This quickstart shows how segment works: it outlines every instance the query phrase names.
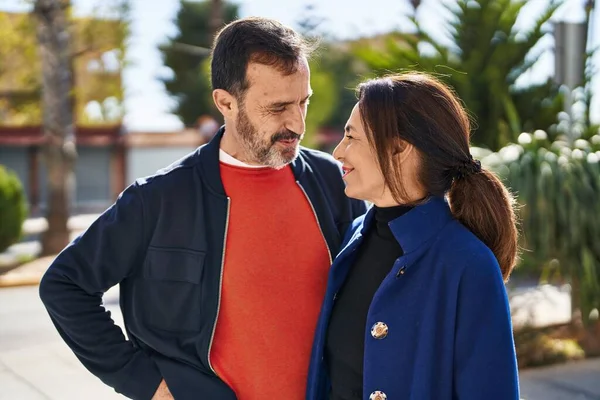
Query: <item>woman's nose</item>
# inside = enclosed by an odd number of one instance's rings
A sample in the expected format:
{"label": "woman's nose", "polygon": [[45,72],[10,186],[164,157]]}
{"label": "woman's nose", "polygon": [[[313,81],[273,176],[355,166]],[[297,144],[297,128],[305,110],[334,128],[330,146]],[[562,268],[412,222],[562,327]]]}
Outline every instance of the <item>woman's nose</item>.
{"label": "woman's nose", "polygon": [[342,139],[335,148],[332,153],[333,157],[337,160],[339,161],[343,161],[343,143],[344,139]]}

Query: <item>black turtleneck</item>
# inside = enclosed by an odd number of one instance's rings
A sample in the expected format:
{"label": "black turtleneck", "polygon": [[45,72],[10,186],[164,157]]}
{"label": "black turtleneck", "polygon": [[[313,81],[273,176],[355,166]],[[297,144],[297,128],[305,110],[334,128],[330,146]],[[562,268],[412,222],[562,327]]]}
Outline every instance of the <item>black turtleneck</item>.
{"label": "black turtleneck", "polygon": [[396,259],[404,253],[389,228],[389,222],[409,211],[411,207],[405,206],[396,206],[383,208],[375,207],[374,223],[366,233],[355,260],[343,285],[339,292],[332,311],[326,339],[326,360],[332,385],[330,400],[357,400],[362,398],[362,393],[364,348],[367,314],[373,297],[383,280],[390,271]]}

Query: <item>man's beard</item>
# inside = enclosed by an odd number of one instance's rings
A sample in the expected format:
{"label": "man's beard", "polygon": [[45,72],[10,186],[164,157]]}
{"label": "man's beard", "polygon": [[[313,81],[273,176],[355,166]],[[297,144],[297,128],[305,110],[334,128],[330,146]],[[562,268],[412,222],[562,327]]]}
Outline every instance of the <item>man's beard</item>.
{"label": "man's beard", "polygon": [[275,168],[280,168],[294,161],[298,155],[299,149],[298,145],[281,147],[276,144],[280,140],[289,140],[296,139],[301,140],[302,136],[288,130],[276,133],[266,142],[261,138],[259,133],[249,119],[245,109],[241,106],[236,123],[236,128],[239,138],[239,143],[248,158],[255,163]]}

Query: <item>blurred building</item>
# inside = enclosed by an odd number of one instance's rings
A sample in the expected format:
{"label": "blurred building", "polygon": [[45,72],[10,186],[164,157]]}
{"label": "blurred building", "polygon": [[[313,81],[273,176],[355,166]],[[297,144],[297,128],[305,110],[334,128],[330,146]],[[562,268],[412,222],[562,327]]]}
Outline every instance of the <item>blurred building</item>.
{"label": "blurred building", "polygon": [[[137,178],[150,175],[196,149],[200,145],[206,142],[205,138],[195,130],[163,133],[124,132],[119,125],[104,127],[79,127],[76,131],[76,139],[78,156],[75,168],[73,191],[71,195],[72,213],[92,213],[102,211],[113,202],[122,190]],[[46,168],[44,163],[42,147],[44,142],[43,132],[41,126],[29,126],[25,127],[0,127],[0,163],[16,172],[24,187],[30,207],[32,217],[45,213],[47,196],[46,183]]]}
{"label": "blurred building", "polygon": [[[72,17],[71,22],[71,39],[73,75],[73,114],[77,125],[76,140],[78,157],[75,167],[71,197],[72,212],[100,212],[111,204],[122,190],[137,178],[149,175],[188,153],[204,142],[210,133],[204,122],[202,134],[197,130],[163,133],[125,132],[121,124],[123,117],[123,100],[122,73],[124,66],[128,28],[126,18],[120,18],[119,10],[114,10],[113,19]],[[47,196],[46,183],[46,170],[43,154],[44,137],[42,127],[42,74],[36,34],[36,22],[31,13],[0,12],[0,138],[0,163],[15,171],[23,183],[32,215],[39,215],[45,212]]]}

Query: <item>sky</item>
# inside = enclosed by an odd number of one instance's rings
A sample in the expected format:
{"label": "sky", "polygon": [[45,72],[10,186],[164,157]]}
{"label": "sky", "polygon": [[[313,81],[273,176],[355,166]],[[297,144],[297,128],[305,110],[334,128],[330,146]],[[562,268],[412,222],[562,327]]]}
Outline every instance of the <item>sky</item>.
{"label": "sky", "polygon": [[[179,0],[132,0],[132,36],[130,40],[128,60],[130,65],[125,69],[123,77],[125,92],[125,113],[124,124],[129,131],[171,131],[180,130],[183,126],[177,117],[171,113],[174,103],[165,90],[158,78],[170,75],[169,69],[163,66],[158,46],[176,33],[176,28],[173,22],[179,7]],[[325,20],[323,25],[328,33],[337,38],[345,39],[380,33],[406,27],[407,21],[403,16],[411,9],[407,0],[235,0],[240,6],[241,17],[253,15],[274,18],[295,28],[307,4],[315,5],[313,13]],[[418,17],[427,31],[436,38],[443,39],[445,34],[439,29],[444,20],[444,9],[439,5],[453,0],[423,0]],[[528,74],[522,77],[519,83],[539,82],[552,75],[554,70],[554,56],[548,51],[540,59],[537,66]],[[586,0],[565,0],[565,3],[554,17],[556,21],[581,22],[584,18],[583,4]],[[547,4],[547,0],[529,0],[518,21],[518,27],[525,29],[532,23],[538,12]],[[0,11],[27,11],[30,7],[27,0],[0,0]],[[592,119],[600,123],[600,76],[596,76],[593,83],[593,91],[596,95],[592,104]],[[90,14],[99,0],[73,0],[76,14],[83,15]],[[600,10],[596,10],[594,19],[592,45],[600,47]],[[551,47],[554,40],[549,36],[542,41],[541,46]],[[600,51],[595,59],[595,65],[600,69]]]}

